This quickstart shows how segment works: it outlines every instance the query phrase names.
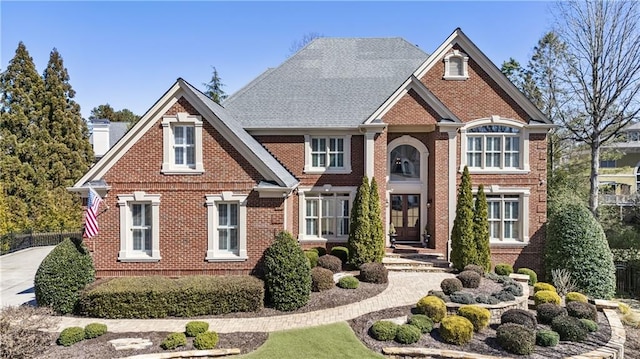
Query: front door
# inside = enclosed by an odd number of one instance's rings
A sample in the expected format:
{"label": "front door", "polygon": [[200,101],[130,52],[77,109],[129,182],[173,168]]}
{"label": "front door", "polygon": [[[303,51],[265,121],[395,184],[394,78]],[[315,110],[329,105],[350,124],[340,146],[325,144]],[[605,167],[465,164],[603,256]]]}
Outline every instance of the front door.
{"label": "front door", "polygon": [[391,197],[392,206],[391,215],[391,220],[396,230],[397,237],[396,241],[420,241],[420,194],[393,194]]}

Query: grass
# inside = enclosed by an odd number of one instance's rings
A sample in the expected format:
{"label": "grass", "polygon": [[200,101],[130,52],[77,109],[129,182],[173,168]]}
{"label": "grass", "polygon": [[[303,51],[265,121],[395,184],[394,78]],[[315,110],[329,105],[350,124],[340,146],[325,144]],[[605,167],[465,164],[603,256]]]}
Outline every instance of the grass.
{"label": "grass", "polygon": [[270,334],[266,342],[254,352],[237,358],[250,359],[258,358],[263,359],[284,359],[313,358],[317,359],[350,358],[356,359],[363,358],[384,358],[382,355],[375,353],[364,346],[358,339],[346,322],[300,329],[276,332]]}

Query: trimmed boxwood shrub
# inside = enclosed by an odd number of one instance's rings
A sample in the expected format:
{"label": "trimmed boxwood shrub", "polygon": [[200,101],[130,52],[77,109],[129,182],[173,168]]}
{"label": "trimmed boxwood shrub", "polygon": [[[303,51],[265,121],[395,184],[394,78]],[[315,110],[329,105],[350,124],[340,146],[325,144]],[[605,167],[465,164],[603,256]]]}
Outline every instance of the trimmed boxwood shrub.
{"label": "trimmed boxwood shrub", "polygon": [[561,303],[561,299],[559,295],[555,292],[546,290],[542,290],[537,292],[534,294],[534,301],[536,306],[537,306],[544,303],[550,303],[559,304]]}
{"label": "trimmed boxwood shrub", "polygon": [[318,254],[319,257],[323,256],[327,254],[327,251],[325,247],[321,247],[320,246],[312,248],[312,250],[315,250]]}
{"label": "trimmed boxwood shrub", "polygon": [[475,298],[473,294],[471,293],[459,291],[459,292],[452,293],[449,297],[452,302],[462,304],[471,304],[475,303]]}
{"label": "trimmed boxwood shrub", "polygon": [[85,333],[83,327],[68,327],[63,330],[60,334],[57,340],[58,345],[66,346],[70,346],[85,339]]}
{"label": "trimmed boxwood shrub", "polygon": [[187,337],[195,337],[199,334],[208,331],[210,325],[206,322],[200,321],[191,321],[186,324],[185,329],[185,333]]}
{"label": "trimmed boxwood shrub", "polygon": [[388,282],[388,271],[386,267],[381,263],[373,262],[375,263],[365,263],[360,266],[360,274],[359,276],[361,281],[370,283],[381,284]]}
{"label": "trimmed boxwood shrub", "polygon": [[86,285],[95,281],[95,270],[92,258],[84,244],[80,242],[66,238],[51,251],[41,263],[36,273],[34,280],[35,297],[39,306],[46,306],[61,314],[69,314],[75,310],[80,296],[80,291],[84,289]]}
{"label": "trimmed boxwood shrub", "polygon": [[536,306],[537,318],[540,323],[546,324],[550,324],[553,319],[560,316],[566,316],[568,311],[564,308],[554,303],[544,303]]}
{"label": "trimmed boxwood shrub", "polygon": [[371,327],[369,331],[370,335],[375,339],[381,341],[386,341],[393,340],[396,336],[397,331],[400,326],[390,321],[382,320],[380,321],[376,321]]}
{"label": "trimmed boxwood shrub", "polygon": [[411,344],[417,342],[420,338],[422,334],[419,328],[415,326],[408,324],[404,324],[399,326],[396,333],[395,340],[396,341],[402,344]]}
{"label": "trimmed boxwood shrub", "polygon": [[182,332],[176,332],[168,335],[165,339],[160,345],[162,349],[169,350],[176,349],[174,348],[185,346],[187,343],[186,335]]}
{"label": "trimmed boxwood shrub", "polygon": [[493,296],[485,294],[479,294],[475,299],[476,302],[482,304],[487,304],[494,305],[499,303],[500,301],[499,299]]}
{"label": "trimmed boxwood shrub", "polygon": [[217,332],[213,331],[208,331],[201,333],[197,334],[193,341],[193,346],[194,344],[195,349],[202,350],[207,350],[214,349],[218,342],[219,338]]}
{"label": "trimmed boxwood shrub", "polygon": [[358,279],[352,276],[347,276],[340,278],[337,285],[341,288],[346,289],[354,289],[358,288],[359,284],[360,283]]}
{"label": "trimmed boxwood shrub", "polygon": [[447,311],[445,302],[441,299],[435,296],[429,296],[424,297],[420,299],[416,305],[416,311],[421,314],[424,314],[436,323],[440,322],[446,315]]}
{"label": "trimmed boxwood shrub", "polygon": [[468,270],[461,272],[457,277],[461,282],[464,288],[478,288],[480,284],[481,279],[481,275],[474,271]]}
{"label": "trimmed boxwood shrub", "polygon": [[330,254],[340,259],[342,264],[343,264],[347,263],[349,256],[349,249],[343,246],[337,246],[332,248]]}
{"label": "trimmed boxwood shrub", "polygon": [[300,246],[290,233],[283,231],[276,236],[274,243],[269,246],[264,253],[264,269],[266,296],[275,309],[283,311],[289,311],[297,309],[307,304],[310,298],[311,286],[311,280],[310,269],[307,263],[307,260]]}
{"label": "trimmed boxwood shrub", "polygon": [[535,330],[537,326],[537,321],[535,315],[531,312],[527,310],[519,309],[511,309],[504,312],[501,316],[501,324],[514,323],[522,325],[533,330]]}
{"label": "trimmed boxwood shrub", "polygon": [[474,330],[473,324],[466,318],[456,315],[452,315],[444,318],[441,323],[439,329],[440,334],[443,339],[444,340],[449,343],[459,345],[463,345],[467,343],[472,339]]}
{"label": "trimmed boxwood shrub", "polygon": [[585,329],[589,332],[596,332],[598,329],[598,324],[594,321],[589,319],[583,318],[581,319],[579,319]]}
{"label": "trimmed boxwood shrub", "polygon": [[342,264],[341,259],[333,255],[327,255],[320,257],[318,260],[318,266],[329,270],[333,272],[333,273],[337,273],[341,271],[342,269]]}
{"label": "trimmed boxwood shrub", "polygon": [[513,323],[507,323],[499,326],[496,331],[496,337],[499,344],[503,349],[511,353],[521,355],[527,355],[534,352],[536,340],[536,334],[535,330],[524,325]]}
{"label": "trimmed boxwood shrub", "polygon": [[84,327],[85,339],[90,339],[98,337],[106,333],[107,331],[107,325],[100,323],[91,323],[87,325]]}
{"label": "trimmed boxwood shrub", "polygon": [[417,314],[410,317],[407,323],[408,324],[412,325],[419,329],[422,333],[428,333],[432,331],[433,327],[433,322],[430,318],[425,315],[421,314]]}
{"label": "trimmed boxwood shrub", "polygon": [[457,278],[447,278],[443,280],[442,279],[440,286],[443,292],[447,295],[451,295],[452,293],[457,292],[463,289],[463,286],[461,281]]}
{"label": "trimmed boxwood shrub", "polygon": [[542,329],[536,332],[536,344],[540,346],[547,347],[555,347],[559,342],[560,337],[558,333],[554,331],[545,329]]}
{"label": "trimmed boxwood shrub", "polygon": [[574,301],[575,302],[570,302],[566,304],[566,309],[569,316],[575,317],[579,319],[589,319],[595,321],[597,318],[597,310],[596,306],[589,303],[586,303]]}
{"label": "trimmed boxwood shrub", "polygon": [[428,292],[428,296],[429,295],[435,296],[441,299],[445,302],[450,302],[450,297],[447,295],[443,293],[445,292],[435,290],[431,290]]}
{"label": "trimmed boxwood shrub", "polygon": [[494,269],[496,274],[500,275],[507,276],[513,273],[513,269],[512,265],[504,263],[499,263],[501,264],[496,264]]}
{"label": "trimmed boxwood shrub", "polygon": [[463,272],[466,271],[473,271],[477,273],[481,276],[483,276],[485,272],[483,267],[478,265],[473,264],[469,264],[464,267]]}
{"label": "trimmed boxwood shrub", "polygon": [[488,309],[481,307],[477,305],[466,305],[458,308],[458,315],[466,318],[473,324],[474,330],[477,332],[485,328],[489,325],[489,322],[491,315],[490,311]]}
{"label": "trimmed boxwood shrub", "polygon": [[588,333],[584,326],[579,319],[569,316],[561,316],[553,319],[551,325],[552,329],[560,335],[560,339],[562,340],[578,342],[582,341],[586,339]]}
{"label": "trimmed boxwood shrub", "polygon": [[331,270],[321,267],[316,267],[311,270],[312,284],[312,291],[317,292],[332,289],[334,286],[333,273]]}
{"label": "trimmed boxwood shrub", "polygon": [[556,288],[552,285],[548,283],[542,282],[536,282],[538,283],[534,284],[534,293],[544,290],[555,292],[557,292]]}
{"label": "trimmed boxwood shrub", "polygon": [[310,268],[313,268],[317,266],[319,257],[318,252],[315,250],[305,250],[304,253],[307,258],[309,262]]}
{"label": "trimmed boxwood shrub", "polygon": [[140,319],[151,318],[161,318],[169,316],[182,317],[189,317],[224,314],[232,312],[243,312],[258,311],[263,308],[264,298],[264,283],[255,277],[243,275],[241,276],[188,276],[175,279],[157,276],[145,277],[127,277],[115,278],[101,284],[89,288],[82,293],[79,303],[79,311],[82,315],[98,318],[136,318]]}
{"label": "trimmed boxwood shrub", "polygon": [[537,273],[534,271],[528,268],[519,268],[517,271],[518,274],[522,274],[530,276],[529,277],[528,285],[535,285],[537,282]]}
{"label": "trimmed boxwood shrub", "polygon": [[565,299],[565,303],[574,302],[579,302],[588,303],[588,297],[578,292],[570,292],[566,294]]}

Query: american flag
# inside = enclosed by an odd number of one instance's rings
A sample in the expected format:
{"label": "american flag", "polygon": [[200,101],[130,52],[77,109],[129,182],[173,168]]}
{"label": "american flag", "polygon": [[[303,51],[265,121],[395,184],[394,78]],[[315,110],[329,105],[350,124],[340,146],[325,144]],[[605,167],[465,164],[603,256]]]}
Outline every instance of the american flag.
{"label": "american flag", "polygon": [[97,215],[100,205],[103,200],[93,188],[89,188],[87,207],[85,215],[85,233],[86,237],[91,238],[97,235],[99,230],[97,219]]}

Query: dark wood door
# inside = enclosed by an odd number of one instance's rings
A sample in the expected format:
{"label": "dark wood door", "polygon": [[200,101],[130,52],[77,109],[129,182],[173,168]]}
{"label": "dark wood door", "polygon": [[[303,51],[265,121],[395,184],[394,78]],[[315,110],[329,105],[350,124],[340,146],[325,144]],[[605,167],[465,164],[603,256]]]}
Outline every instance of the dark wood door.
{"label": "dark wood door", "polygon": [[391,195],[391,220],[396,230],[397,236],[397,241],[420,241],[420,194],[400,194],[398,195]]}

